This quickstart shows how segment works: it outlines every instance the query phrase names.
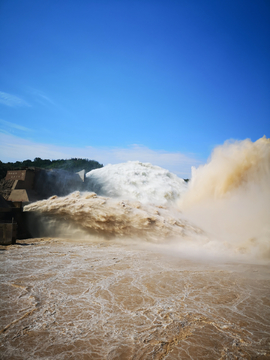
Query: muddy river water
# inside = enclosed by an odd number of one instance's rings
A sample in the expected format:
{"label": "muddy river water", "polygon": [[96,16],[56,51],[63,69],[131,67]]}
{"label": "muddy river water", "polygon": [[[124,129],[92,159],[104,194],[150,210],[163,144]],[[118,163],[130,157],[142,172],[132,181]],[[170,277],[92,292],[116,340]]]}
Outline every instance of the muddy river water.
{"label": "muddy river water", "polygon": [[76,242],[66,239],[41,238],[20,241],[15,245],[0,249],[1,263],[0,358],[9,360],[32,359],[270,359],[270,266],[228,263],[212,264],[182,258],[164,253],[158,249],[138,247],[113,241]]}

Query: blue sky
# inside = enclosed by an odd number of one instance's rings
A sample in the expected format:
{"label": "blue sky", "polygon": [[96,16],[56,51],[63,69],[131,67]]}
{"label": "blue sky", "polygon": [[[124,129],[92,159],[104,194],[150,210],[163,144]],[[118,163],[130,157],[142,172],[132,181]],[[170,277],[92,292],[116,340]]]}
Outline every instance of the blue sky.
{"label": "blue sky", "polygon": [[0,0],[0,160],[5,162],[28,159],[38,156],[51,159],[77,157],[94,159],[104,164],[133,160],[147,161],[164,167],[182,176],[190,176],[190,166],[205,162],[214,147],[229,139],[241,140],[247,138],[254,141],[263,136],[270,137],[270,2],[266,0],[177,0],[156,1],[50,0],[43,1],[29,0]]}

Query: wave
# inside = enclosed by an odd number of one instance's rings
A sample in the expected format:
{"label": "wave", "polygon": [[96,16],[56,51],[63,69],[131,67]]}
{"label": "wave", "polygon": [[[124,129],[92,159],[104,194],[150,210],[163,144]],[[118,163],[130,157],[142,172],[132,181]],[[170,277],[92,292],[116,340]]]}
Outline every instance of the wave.
{"label": "wave", "polygon": [[46,200],[39,201],[31,204],[24,207],[24,211],[30,211],[49,216],[57,217],[75,225],[80,225],[83,229],[88,230],[90,234],[101,235],[108,238],[116,237],[139,238],[156,242],[161,242],[166,239],[170,239],[182,236],[186,238],[196,234],[203,234],[202,230],[197,227],[192,225],[182,218],[179,210],[166,207],[147,204],[144,204],[138,201],[124,200],[118,200],[106,197],[98,196],[94,193],[87,192],[81,193],[78,191],[64,197],[60,197],[54,196]]}

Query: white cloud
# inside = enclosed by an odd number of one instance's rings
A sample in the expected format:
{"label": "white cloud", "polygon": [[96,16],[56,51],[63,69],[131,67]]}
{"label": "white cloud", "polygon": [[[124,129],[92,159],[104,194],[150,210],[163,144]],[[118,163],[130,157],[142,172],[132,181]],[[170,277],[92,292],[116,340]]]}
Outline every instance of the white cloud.
{"label": "white cloud", "polygon": [[169,152],[161,150],[153,150],[141,145],[133,145],[127,148],[107,148],[87,147],[83,148],[69,147],[64,147],[55,145],[35,143],[35,142],[4,133],[0,133],[0,152],[1,156],[0,160],[3,162],[24,160],[29,159],[33,160],[36,156],[45,159],[57,159],[80,158],[86,158],[98,161],[105,165],[110,163],[112,164],[124,162],[131,160],[137,160],[141,162],[148,162],[162,167],[184,178],[190,178],[191,166],[197,166],[202,163],[192,155],[186,155],[179,152]]}
{"label": "white cloud", "polygon": [[18,130],[27,131],[32,131],[32,130],[28,128],[11,122],[0,119],[0,124],[4,125],[6,127]]}
{"label": "white cloud", "polygon": [[35,100],[44,105],[48,104],[49,103],[53,105],[56,105],[54,101],[43,92],[39,90],[33,88],[29,88],[29,91],[33,96],[34,94]]}
{"label": "white cloud", "polygon": [[21,106],[30,106],[27,102],[22,99],[18,97],[4,92],[0,92],[0,103],[4,104],[4,105],[12,107]]}
{"label": "white cloud", "polygon": [[69,157],[65,151],[61,151],[61,147],[54,146],[47,144],[42,144],[33,142],[33,141],[14,136],[10,134],[4,133],[0,133],[0,148],[1,160],[2,162],[15,161],[19,161],[29,159],[33,160],[36,157],[46,158],[53,159],[65,158]]}

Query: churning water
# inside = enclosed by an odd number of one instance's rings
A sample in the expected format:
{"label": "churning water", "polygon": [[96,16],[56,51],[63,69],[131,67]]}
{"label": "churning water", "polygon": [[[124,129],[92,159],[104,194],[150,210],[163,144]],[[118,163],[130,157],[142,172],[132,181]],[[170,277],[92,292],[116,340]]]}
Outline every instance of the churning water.
{"label": "churning water", "polygon": [[[0,351],[3,359],[191,359],[270,359],[270,139],[262,138],[257,141],[228,142],[215,149],[207,164],[193,170],[189,184],[161,167],[135,162],[108,166],[87,173],[89,192],[76,192],[64,197],[54,197],[25,206],[24,210],[36,213],[42,238],[22,241],[2,252],[1,305]],[[47,233],[55,236],[46,239]]]}
{"label": "churning water", "polygon": [[[170,240],[168,248],[191,255],[199,254],[203,257],[226,257],[245,260],[269,261],[270,255],[270,141],[264,137],[253,143],[249,140],[238,142],[228,143],[216,148],[207,164],[193,170],[191,181],[187,183],[170,172],[159,167],[138,162],[128,162],[123,164],[111,165],[90,172],[86,175],[89,181],[89,192],[84,193],[76,192],[64,197],[55,197],[34,203],[25,207],[25,211],[32,211],[60,220],[65,220],[93,235],[108,237],[135,238],[139,241],[146,240],[165,245]],[[63,228],[58,223],[58,230]],[[48,221],[45,226],[49,228]]]}

